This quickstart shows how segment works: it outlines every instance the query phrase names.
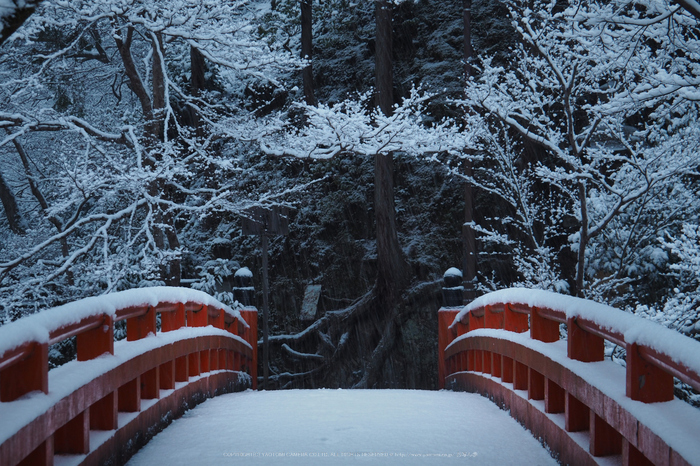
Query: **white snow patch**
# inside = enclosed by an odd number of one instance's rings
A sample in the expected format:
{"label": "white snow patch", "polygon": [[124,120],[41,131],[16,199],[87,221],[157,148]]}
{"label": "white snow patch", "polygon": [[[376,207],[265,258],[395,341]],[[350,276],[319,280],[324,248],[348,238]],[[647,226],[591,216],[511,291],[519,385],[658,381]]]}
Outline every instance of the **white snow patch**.
{"label": "white snow patch", "polygon": [[450,267],[444,274],[444,277],[451,276],[463,277],[462,271],[454,267]]}
{"label": "white snow patch", "polygon": [[242,267],[236,271],[234,276],[239,277],[253,277],[252,273],[248,267]]}
{"label": "white snow patch", "polygon": [[564,312],[567,317],[581,317],[590,320],[602,328],[621,333],[627,343],[635,343],[646,346],[668,356],[675,362],[683,365],[700,375],[700,343],[678,332],[643,318],[606,305],[583,299],[543,290],[520,288],[510,288],[493,292],[477,298],[464,308],[455,318],[453,325],[464,317],[469,311],[488,305],[503,303],[519,303],[532,307],[540,307]]}
{"label": "white snow patch", "polygon": [[244,464],[249,465],[323,465],[327,464],[466,465],[521,464],[553,465],[558,464],[531,434],[486,398],[474,394],[443,391],[392,390],[287,390],[267,392],[248,391],[216,397],[192,409],[151,440],[128,464],[134,466],[166,463],[170,466],[197,464],[218,465]]}
{"label": "white snow patch", "polygon": [[194,302],[204,305],[210,305],[223,310],[231,316],[236,318],[245,323],[238,311],[231,308],[204,292],[188,288],[168,287],[163,286],[128,290],[84,299],[46,310],[30,315],[0,327],[0,358],[8,351],[31,341],[42,343],[48,342],[50,333],[65,326],[77,323],[87,317],[106,314],[114,316],[117,310],[138,306],[150,305],[154,306],[160,303],[179,303]]}

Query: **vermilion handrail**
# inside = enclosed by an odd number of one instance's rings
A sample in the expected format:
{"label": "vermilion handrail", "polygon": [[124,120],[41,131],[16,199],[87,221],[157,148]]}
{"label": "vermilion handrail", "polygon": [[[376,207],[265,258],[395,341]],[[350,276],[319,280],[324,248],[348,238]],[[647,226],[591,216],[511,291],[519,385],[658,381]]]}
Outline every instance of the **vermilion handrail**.
{"label": "vermilion handrail", "polygon": [[[13,415],[13,405],[25,406],[24,394],[30,396],[32,406],[46,406],[47,412],[33,419],[29,417],[25,426],[8,437],[6,431],[0,439],[0,464],[53,464],[54,455],[61,453],[86,455],[83,460],[90,464],[121,462],[127,458],[129,436],[142,436],[145,431],[152,432],[162,421],[209,396],[239,388],[247,382],[255,388],[257,380],[257,311],[253,308],[233,311],[204,293],[168,287],[122,292],[97,299],[91,298],[30,316],[0,327],[0,417]],[[61,381],[59,400],[49,385],[48,346],[73,337],[77,338],[77,365],[105,354],[114,354],[114,323],[126,319],[127,339],[119,348],[128,348],[130,343],[156,333],[156,313],[161,313],[163,337],[134,348],[152,348],[125,361],[105,359],[98,367],[119,364],[85,385],[77,384],[74,393],[64,393],[71,380]],[[118,423],[117,412],[139,412],[142,400],[157,399],[156,404],[148,407],[147,412],[123,425]],[[119,431],[95,449],[89,446],[89,430],[115,430]],[[183,327],[198,327],[198,331],[176,332]],[[109,300],[122,304],[120,308],[110,310]],[[176,390],[173,394],[161,398],[162,390]],[[179,386],[176,382],[186,382],[195,389]],[[240,372],[249,372],[250,379],[240,378]],[[37,390],[47,395],[29,394]]]}
{"label": "vermilion handrail", "polygon": [[[464,309],[441,309],[439,313],[439,385],[481,392],[511,408],[511,412],[541,437],[552,439],[562,450],[562,461],[596,464],[596,457],[620,453],[624,464],[646,464],[649,460],[688,464],[689,458],[684,458],[654,433],[654,426],[647,426],[636,420],[618,402],[607,397],[567,368],[552,361],[545,355],[537,353],[539,346],[523,346],[515,341],[555,342],[560,339],[560,324],[567,324],[566,355],[570,361],[592,362],[604,360],[604,340],[627,349],[625,388],[626,396],[643,403],[656,403],[674,399],[673,376],[700,391],[700,371],[697,356],[700,352],[700,344],[678,333],[640,318],[600,304],[540,291],[505,290],[480,298]],[[513,390],[527,390],[529,399],[544,399],[546,413],[565,412],[566,431],[590,430],[590,455],[584,461],[579,445],[565,433],[553,434],[546,430],[563,430],[559,424],[553,423],[532,407],[519,406],[514,397],[505,394],[503,383],[512,383]],[[501,333],[478,332],[471,336],[471,332],[481,328],[506,329],[517,333],[530,331],[529,335],[510,341]],[[682,354],[668,353],[679,346],[660,343],[661,348],[648,345],[646,341],[666,341],[670,338],[682,343]],[[501,377],[501,384],[492,382],[494,377]],[[526,302],[514,297],[526,294]]]}

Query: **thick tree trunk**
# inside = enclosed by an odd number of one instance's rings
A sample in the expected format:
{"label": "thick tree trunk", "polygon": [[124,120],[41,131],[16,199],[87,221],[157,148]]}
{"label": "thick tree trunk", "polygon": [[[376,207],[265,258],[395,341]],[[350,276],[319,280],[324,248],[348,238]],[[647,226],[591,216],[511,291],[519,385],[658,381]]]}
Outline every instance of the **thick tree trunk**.
{"label": "thick tree trunk", "polygon": [[303,0],[300,2],[301,6],[301,58],[308,60],[309,62],[308,66],[304,67],[302,71],[303,85],[305,100],[308,105],[316,105],[316,100],[314,94],[313,76],[312,63],[311,65],[313,43],[312,38],[312,0]]}
{"label": "thick tree trunk", "polygon": [[[205,75],[206,66],[204,57],[200,51],[194,47],[190,47],[190,62],[191,76],[190,83],[192,96],[199,97],[206,86]],[[201,137],[205,134],[201,125],[201,120],[197,111],[193,108],[189,106],[188,111],[190,115],[191,124],[194,129],[197,136]]]}
{"label": "thick tree trunk", "polygon": [[380,0],[375,3],[376,27],[376,50],[375,63],[376,85],[376,104],[386,116],[393,114],[393,56],[392,11],[392,6],[390,2],[385,0]]}
{"label": "thick tree trunk", "polygon": [[[464,187],[464,206],[465,222],[462,229],[463,237],[463,248],[464,252],[463,267],[464,272],[463,277],[464,294],[463,296],[466,303],[476,298],[476,287],[477,255],[475,233],[471,223],[473,220],[473,188],[470,182],[465,182]],[[471,64],[473,53],[471,38],[471,0],[463,0],[463,16],[464,30],[463,45],[464,69],[465,81],[470,78],[472,71]],[[465,160],[464,173],[466,176],[471,177],[473,173],[472,160]]]}
{"label": "thick tree trunk", "polygon": [[1,173],[0,175],[0,200],[2,203],[10,228],[12,232],[21,235],[25,234],[25,229],[23,225],[23,221],[16,201],[15,195],[6,183]]}
{"label": "thick tree trunk", "polygon": [[580,237],[579,244],[577,269],[576,282],[576,287],[574,295],[580,297],[584,297],[583,292],[584,284],[585,262],[585,253],[588,241],[588,231],[587,200],[587,191],[584,182],[579,182],[579,190],[581,221]]}

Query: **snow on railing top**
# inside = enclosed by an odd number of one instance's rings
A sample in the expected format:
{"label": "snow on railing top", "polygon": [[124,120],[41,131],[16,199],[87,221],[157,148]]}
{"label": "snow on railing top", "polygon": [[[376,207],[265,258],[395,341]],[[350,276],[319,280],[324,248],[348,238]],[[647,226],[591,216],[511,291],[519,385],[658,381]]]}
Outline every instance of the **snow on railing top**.
{"label": "snow on railing top", "polygon": [[700,375],[700,343],[678,332],[651,321],[610,306],[579,298],[560,294],[548,291],[522,288],[510,288],[493,292],[479,297],[463,308],[456,316],[450,328],[465,318],[470,311],[497,304],[522,304],[531,308],[539,308],[562,312],[567,318],[581,318],[591,322],[603,329],[622,335],[626,343],[642,345],[665,355],[678,364],[685,366]]}
{"label": "snow on railing top", "polygon": [[18,347],[27,342],[34,341],[40,343],[49,343],[51,333],[67,326],[79,323],[84,319],[92,316],[105,315],[116,316],[117,311],[129,308],[143,306],[154,306],[165,303],[195,303],[205,306],[212,306],[218,309],[223,309],[225,313],[241,322],[244,326],[249,327],[239,312],[226,305],[204,292],[188,288],[170,287],[165,286],[127,290],[94,297],[90,297],[36,313],[25,317],[0,327],[0,359],[8,351]]}

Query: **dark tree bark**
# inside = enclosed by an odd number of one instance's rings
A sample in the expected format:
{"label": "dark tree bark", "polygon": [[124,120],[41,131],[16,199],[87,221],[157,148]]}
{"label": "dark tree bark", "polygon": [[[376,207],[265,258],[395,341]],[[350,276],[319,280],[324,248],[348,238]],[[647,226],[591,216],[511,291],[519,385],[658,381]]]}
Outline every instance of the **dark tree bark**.
{"label": "dark tree bark", "polygon": [[10,228],[12,232],[21,235],[25,234],[25,229],[23,225],[23,221],[16,201],[15,195],[6,183],[1,173],[0,175],[0,200],[2,203]]}
{"label": "dark tree bark", "polygon": [[[380,294],[394,299],[406,285],[408,280],[406,261],[398,240],[396,228],[393,179],[394,167],[392,154],[375,154],[374,189],[378,272],[377,287]],[[393,108],[393,63],[392,5],[390,1],[382,0],[376,2],[376,51],[375,64],[377,105],[385,115],[391,115]]]}
{"label": "dark tree bark", "polygon": [[[464,299],[466,303],[476,298],[476,287],[477,255],[475,233],[471,223],[473,220],[473,188],[470,182],[466,181],[464,185],[464,206],[465,222],[462,229],[464,254],[463,265],[464,275],[463,273]],[[473,56],[473,52],[471,40],[471,0],[463,0],[463,13],[464,33],[463,41],[464,63],[464,70],[465,80],[469,79],[472,73],[471,63]],[[473,168],[471,159],[465,159],[464,174],[470,178],[473,173]]]}
{"label": "dark tree bark", "polygon": [[392,21],[392,5],[390,1],[384,0],[379,0],[375,2],[376,34],[376,53],[375,60],[376,90],[376,104],[385,115],[391,115],[393,108],[393,44]]}
{"label": "dark tree bark", "polygon": [[305,100],[308,105],[316,105],[316,100],[314,94],[313,76],[312,63],[311,65],[313,43],[312,38],[312,0],[303,0],[300,2],[301,8],[301,58],[308,60],[309,62],[308,66],[304,67],[302,71],[303,85]]}
{"label": "dark tree bark", "polygon": [[[206,67],[205,59],[203,55],[198,49],[191,47],[190,50],[190,57],[191,77],[190,82],[192,95],[196,97],[200,96],[206,85],[205,75]],[[198,113],[194,108],[190,107],[188,110],[190,117],[192,126],[195,130],[196,135],[200,137],[204,136],[204,132],[201,126],[201,121]]]}

